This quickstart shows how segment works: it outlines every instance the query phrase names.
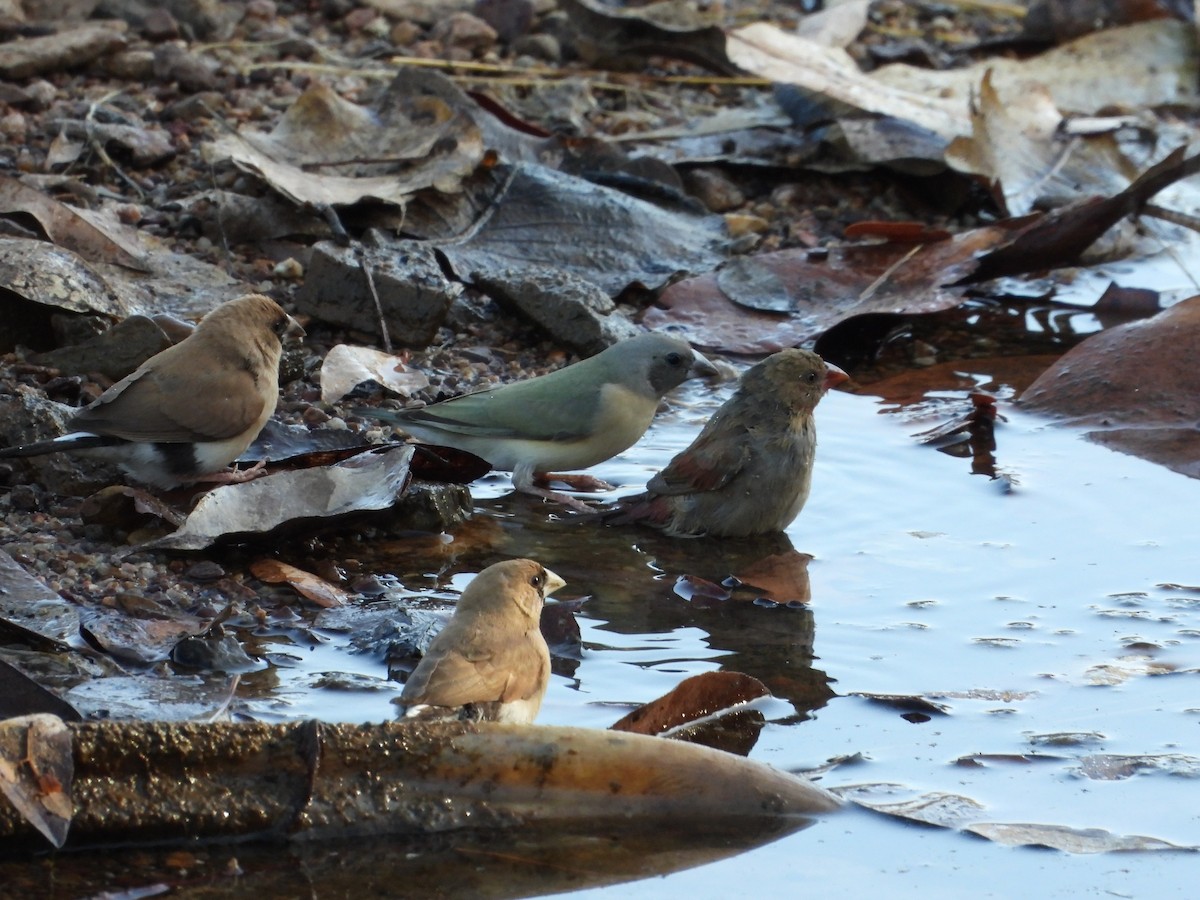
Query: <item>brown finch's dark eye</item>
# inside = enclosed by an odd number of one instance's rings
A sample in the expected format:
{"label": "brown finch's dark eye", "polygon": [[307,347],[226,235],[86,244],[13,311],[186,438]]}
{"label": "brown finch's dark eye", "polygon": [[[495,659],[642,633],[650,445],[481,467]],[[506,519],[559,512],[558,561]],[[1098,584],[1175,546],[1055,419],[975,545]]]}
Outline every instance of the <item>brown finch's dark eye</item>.
{"label": "brown finch's dark eye", "polygon": [[531,578],[530,582],[532,586],[540,590],[543,586],[545,582],[545,574],[537,574]]}
{"label": "brown finch's dark eye", "polygon": [[810,384],[815,384],[817,380],[817,372],[808,372],[805,377],[806,382]]}

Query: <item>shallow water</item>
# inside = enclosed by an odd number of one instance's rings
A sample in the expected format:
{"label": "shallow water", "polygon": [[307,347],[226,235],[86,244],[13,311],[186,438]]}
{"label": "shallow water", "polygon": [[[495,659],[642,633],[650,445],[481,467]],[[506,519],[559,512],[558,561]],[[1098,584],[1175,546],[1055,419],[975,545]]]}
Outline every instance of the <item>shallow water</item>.
{"label": "shallow water", "polygon": [[[636,704],[658,697],[690,674],[722,668],[747,672],[768,682],[780,698],[762,707],[769,721],[750,756],[788,770],[814,769],[839,756],[856,758],[819,776],[825,786],[890,782],[900,798],[938,792],[962,795],[983,805],[978,821],[1097,828],[1189,845],[1200,845],[1195,746],[1200,706],[1196,685],[1200,643],[1200,482],[1088,443],[1078,435],[1005,407],[997,432],[999,480],[970,474],[970,463],[918,444],[911,435],[965,410],[963,395],[944,394],[945,408],[924,419],[865,395],[834,393],[818,409],[820,444],[812,497],[787,536],[797,550],[812,554],[810,611],[737,604],[693,605],[671,591],[680,573],[719,579],[739,563],[705,541],[669,541],[653,533],[547,519],[546,507],[509,495],[503,477],[476,486],[479,512],[501,526],[448,567],[458,569],[472,556],[533,556],[568,580],[559,598],[589,597],[578,615],[585,653],[572,675],[555,675],[538,722],[605,728]],[[808,829],[742,855],[614,889],[626,896],[730,897],[744,894],[748,877],[758,891],[828,897],[878,893],[891,897],[1192,896],[1198,863],[1192,854],[1171,852],[1084,854],[1001,846],[961,832],[925,827],[851,807]],[[295,649],[295,668],[282,672],[276,714],[365,721],[391,717],[393,690],[365,693],[303,689],[314,671],[334,669],[384,677],[380,660],[342,653],[336,640],[312,650]],[[683,446],[729,389],[713,394],[693,387],[633,450],[593,472],[632,492]],[[923,694],[947,706],[947,714],[928,717],[854,694]],[[1147,757],[1118,779],[1098,754]],[[955,764],[978,753],[988,755],[977,765]],[[395,572],[410,571],[414,561],[396,559]]]}
{"label": "shallow water", "polygon": [[[558,665],[538,722],[605,728],[638,704],[665,694],[687,675],[719,669],[746,672],[768,683],[776,697],[756,706],[767,719],[750,756],[785,770],[808,771],[842,760],[816,776],[826,787],[887,783],[894,801],[944,792],[979,803],[973,821],[1093,828],[1191,846],[1200,844],[1198,649],[1200,645],[1200,482],[1101,447],[1002,404],[996,434],[998,479],[970,474],[971,462],[922,445],[911,436],[963,413],[969,405],[963,393],[945,393],[905,410],[864,395],[833,393],[818,407],[819,449],[812,497],[781,545],[811,555],[807,609],[685,600],[672,589],[679,574],[718,580],[781,546],[777,539],[736,542],[667,539],[650,530],[602,528],[508,491],[507,477],[494,476],[474,486],[479,515],[434,554],[428,541],[397,540],[370,547],[381,575],[396,575],[404,595],[451,597],[482,567],[503,557],[533,556],[567,579],[558,599],[587,598],[577,616],[584,649],[577,665]],[[644,880],[571,893],[575,896],[726,898],[761,893],[831,897],[1194,897],[1198,858],[1183,852],[1078,853],[1002,846],[960,831],[923,826],[850,805],[811,826],[739,855],[727,842],[697,839],[691,856],[672,848],[626,863],[595,861],[586,878],[566,871],[553,841],[468,849],[453,840],[337,854],[328,847],[236,853],[249,873],[279,872],[279,884],[254,888],[263,896],[290,896],[307,884],[324,896],[355,896],[365,872],[405,881],[380,888],[385,896],[444,896],[445,879],[467,859],[496,896],[529,896],[642,875]],[[273,665],[243,676],[237,698],[260,718],[371,722],[394,717],[399,684],[387,681],[387,662],[374,652],[351,652],[347,632],[309,631],[296,619],[250,641]],[[681,394],[638,446],[593,471],[631,493],[690,440],[730,389],[696,385]],[[119,880],[125,886],[174,876],[137,855]],[[861,694],[920,695],[943,706],[945,713],[877,702]],[[238,896],[238,878],[224,877],[178,896]],[[49,897],[86,896],[95,890],[69,887],[63,868]],[[235,854],[217,850],[205,864],[214,872]],[[359,676],[332,688],[325,673]],[[323,882],[315,875],[332,864],[339,877]],[[592,836],[618,852],[621,840]]]}

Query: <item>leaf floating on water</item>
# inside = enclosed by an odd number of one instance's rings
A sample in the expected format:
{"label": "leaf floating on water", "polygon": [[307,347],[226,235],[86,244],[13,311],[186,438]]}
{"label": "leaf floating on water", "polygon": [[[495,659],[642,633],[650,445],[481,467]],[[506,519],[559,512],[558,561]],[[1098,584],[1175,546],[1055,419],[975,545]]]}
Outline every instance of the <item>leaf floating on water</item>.
{"label": "leaf floating on water", "polygon": [[1076,747],[1101,743],[1107,739],[1106,735],[1096,732],[1060,732],[1056,733],[1032,735],[1027,739],[1031,745],[1045,747]]}
{"label": "leaf floating on water", "polygon": [[55,716],[41,714],[0,721],[0,789],[24,819],[41,833],[56,847],[62,847],[66,840],[73,813],[71,794],[73,774],[72,739],[67,725]]}
{"label": "leaf floating on water", "polygon": [[813,556],[794,550],[766,555],[743,568],[736,575],[737,587],[754,591],[757,595],[781,604],[803,604],[811,601],[811,585],[808,568]]}
{"label": "leaf floating on water", "polygon": [[667,694],[636,709],[611,726],[611,730],[624,731],[649,735],[660,735],[704,718],[723,715],[744,704],[771,694],[766,686],[756,678],[737,672],[709,672],[687,678]]}
{"label": "leaf floating on water", "polygon": [[969,797],[941,792],[933,792],[915,796],[902,800],[890,799],[899,793],[912,793],[911,789],[895,784],[864,784],[837,788],[832,791],[844,799],[864,808],[890,816],[921,824],[954,829],[962,828],[966,823],[976,820],[986,807]]}
{"label": "leaf floating on water", "polygon": [[860,697],[874,703],[881,704],[896,709],[908,712],[918,712],[939,715],[949,715],[952,709],[949,705],[940,703],[919,695],[884,694],[864,692],[851,692],[848,696]]}
{"label": "leaf floating on water", "polygon": [[979,823],[965,827],[965,831],[1006,846],[1029,846],[1046,847],[1070,853],[1085,854],[1119,851],[1198,851],[1200,847],[1179,845],[1155,838],[1136,835],[1115,835],[1103,829],[1078,829],[1065,826],[1038,824]]}
{"label": "leaf floating on water", "polygon": [[324,609],[343,605],[351,599],[347,592],[314,574],[276,559],[264,558],[255,561],[249,565],[250,572],[256,577],[268,583],[287,583],[303,596]]}
{"label": "leaf floating on water", "polygon": [[1200,758],[1179,754],[1135,755],[1095,754],[1081,759],[1075,771],[1084,777],[1100,781],[1113,781],[1122,780],[1147,771],[1158,772],[1178,777],[1193,778],[1200,777]]}
{"label": "leaf floating on water", "polygon": [[1016,765],[1050,761],[1061,762],[1065,757],[1034,753],[1026,754],[1008,754],[978,753],[967,756],[960,757],[952,762],[953,765],[965,767],[980,767],[992,764],[1012,764]]}
{"label": "leaf floating on water", "polygon": [[726,601],[732,596],[731,592],[722,586],[697,576],[689,575],[681,575],[677,579],[673,587],[674,592],[683,599],[690,601]]}
{"label": "leaf floating on water", "polygon": [[95,679],[78,685],[67,692],[66,698],[89,719],[101,718],[107,721],[136,720],[163,722],[207,722],[223,719],[235,698],[235,690],[240,678],[218,674],[165,676],[150,673],[134,675],[113,675]]}

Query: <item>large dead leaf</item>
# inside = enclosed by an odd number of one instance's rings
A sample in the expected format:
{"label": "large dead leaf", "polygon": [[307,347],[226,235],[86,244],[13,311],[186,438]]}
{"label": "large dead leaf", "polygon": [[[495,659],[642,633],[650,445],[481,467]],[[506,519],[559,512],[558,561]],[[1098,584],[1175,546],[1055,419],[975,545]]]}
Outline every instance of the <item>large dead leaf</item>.
{"label": "large dead leaf", "polygon": [[147,268],[137,232],[121,223],[114,216],[68,206],[8,176],[0,176],[0,214],[18,212],[33,216],[46,234],[57,245],[68,249],[91,261],[105,261],[143,271]]}
{"label": "large dead leaf", "polygon": [[[1048,847],[1070,853],[1092,853],[1122,851],[1175,850],[1194,850],[1198,848],[1178,845],[1152,837],[1115,835],[1098,827],[1089,829],[1049,824],[1001,823],[979,821],[986,809],[982,804],[965,796],[939,792],[916,795],[902,785],[888,784],[850,785],[833,791],[839,796],[867,809],[906,821],[964,831],[1006,846]],[[910,795],[902,799],[893,799],[897,794]]]}
{"label": "large dead leaf", "polygon": [[710,271],[726,257],[728,239],[722,217],[670,211],[624,193],[537,165],[521,164],[502,171],[506,176],[477,218],[475,225],[459,240],[429,242],[444,254],[459,277],[468,281],[477,274],[511,277],[512,269],[544,268],[553,273],[565,270],[596,285],[614,297],[633,283],[656,289],[678,274]]}
{"label": "large dead leaf", "polygon": [[1195,29],[1191,24],[1172,20],[1159,20],[1099,31],[1027,59],[992,56],[969,67],[936,71],[900,63],[884,66],[872,73],[871,79],[885,88],[935,98],[955,109],[959,130],[946,137],[969,133],[966,123],[970,96],[977,90],[985,71],[992,70],[994,86],[1003,102],[1022,96],[1032,83],[1046,86],[1057,108],[1067,113],[1094,114],[1108,108],[1136,109],[1177,103],[1186,105],[1196,98],[1200,86]]}
{"label": "large dead leaf", "polygon": [[612,730],[649,735],[659,735],[673,731],[701,719],[724,715],[752,701],[769,695],[769,690],[756,678],[737,672],[709,672],[687,678],[667,694],[634,710],[612,725]]}
{"label": "large dead leaf", "polygon": [[1196,850],[1200,848],[1175,844],[1161,839],[1137,835],[1117,835],[1100,828],[1084,829],[1036,823],[976,823],[963,829],[1004,846],[1022,846],[1045,847],[1075,854],[1128,851]]}
{"label": "large dead leaf", "polygon": [[287,583],[303,596],[322,608],[330,608],[343,605],[351,598],[347,592],[314,574],[276,559],[264,558],[250,564],[250,571],[256,577],[268,583]]}
{"label": "large dead leaf", "polygon": [[318,81],[296,100],[269,134],[243,132],[222,137],[204,149],[209,160],[229,159],[243,169],[259,175],[278,192],[301,204],[345,206],[367,200],[402,205],[415,193],[430,187],[443,192],[455,192],[484,156],[480,131],[466,110],[449,105],[430,82],[439,76],[404,68],[373,108],[364,108],[343,99]]}
{"label": "large dead leaf", "polygon": [[1007,239],[1005,229],[994,226],[972,230],[953,238],[921,244],[864,244],[830,248],[828,253],[815,254],[804,250],[787,250],[740,259],[721,273],[705,275],[671,284],[644,317],[644,323],[652,329],[672,328],[698,347],[740,354],[763,354],[806,343],[841,320],[867,313],[925,313],[950,308],[960,303],[962,288],[940,287],[974,272],[976,254]]}
{"label": "large dead leaf", "polygon": [[1026,215],[1037,205],[1050,208],[1083,196],[1115,194],[1127,186],[1132,177],[1131,167],[1121,156],[1110,133],[1088,138],[1067,134],[1062,130],[1063,118],[1045,85],[1033,84],[1019,96],[1002,102],[994,86],[992,70],[985,71],[978,95],[971,108],[972,136],[956,138],[946,150],[946,161],[957,170],[981,176],[992,185],[999,207],[1010,215]]}
{"label": "large dead leaf", "polygon": [[58,650],[80,646],[78,608],[47,587],[43,582],[30,575],[7,553],[0,549],[0,633],[6,640],[32,644],[47,649]]}
{"label": "large dead leaf", "polygon": [[1200,369],[1195,364],[1195,348],[1200,338],[1200,297],[1193,297],[1150,318],[1100,332],[1073,348],[1038,378],[1020,398],[1020,404],[1030,409],[1055,415],[1071,424],[1086,427],[1090,440],[1153,461],[1193,477],[1200,477],[1200,434],[1195,427],[1200,418]]}
{"label": "large dead leaf", "polygon": [[246,483],[220,486],[204,495],[177,531],[148,545],[162,549],[191,550],[203,549],[219,540],[265,534],[287,523],[328,520],[351,513],[389,508],[403,494],[409,482],[413,445],[390,445],[377,452],[361,453],[334,465],[275,473]]}

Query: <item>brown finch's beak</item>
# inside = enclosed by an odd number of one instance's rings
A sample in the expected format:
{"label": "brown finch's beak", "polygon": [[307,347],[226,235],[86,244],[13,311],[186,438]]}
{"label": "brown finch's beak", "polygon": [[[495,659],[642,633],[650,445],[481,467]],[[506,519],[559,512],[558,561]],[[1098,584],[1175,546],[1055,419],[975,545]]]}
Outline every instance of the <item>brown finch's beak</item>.
{"label": "brown finch's beak", "polygon": [[306,337],[306,332],[298,322],[293,317],[288,316],[287,321],[287,325],[281,336],[281,342],[294,341],[298,341]]}
{"label": "brown finch's beak", "polygon": [[827,391],[836,386],[849,380],[849,376],[845,371],[833,364],[826,363],[827,371],[823,385],[823,391]]}

